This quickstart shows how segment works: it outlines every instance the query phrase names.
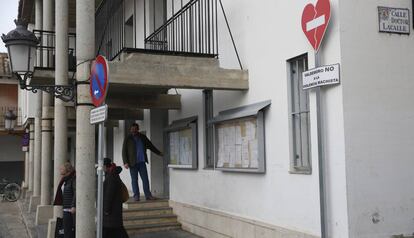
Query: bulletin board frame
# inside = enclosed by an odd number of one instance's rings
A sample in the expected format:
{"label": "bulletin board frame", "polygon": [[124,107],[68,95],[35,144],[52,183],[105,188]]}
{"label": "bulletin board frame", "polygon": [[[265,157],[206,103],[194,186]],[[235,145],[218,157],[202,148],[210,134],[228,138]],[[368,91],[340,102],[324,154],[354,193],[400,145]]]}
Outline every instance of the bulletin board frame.
{"label": "bulletin board frame", "polygon": [[[197,116],[193,116],[195,117],[191,117],[178,120],[172,122],[169,126],[164,129],[164,144],[166,155],[168,159],[168,167],[176,169],[187,169],[194,170],[198,169],[198,135]],[[181,160],[177,160],[177,164],[172,164],[171,161],[171,152],[170,143],[171,133],[182,132],[189,129],[191,130],[191,164],[178,164]]]}
{"label": "bulletin board frame", "polygon": [[[214,145],[215,167],[216,170],[220,170],[226,172],[256,173],[265,173],[266,171],[265,139],[265,129],[264,110],[262,110],[271,104],[270,100],[250,105],[232,109],[220,112],[218,116],[209,123],[213,123],[214,133]],[[256,124],[256,135],[255,139],[257,139],[257,166],[252,167],[250,166],[246,167],[233,165],[235,166],[219,166],[219,137],[218,128],[226,124],[235,124],[248,120],[255,120]],[[249,157],[250,161],[253,158]]]}

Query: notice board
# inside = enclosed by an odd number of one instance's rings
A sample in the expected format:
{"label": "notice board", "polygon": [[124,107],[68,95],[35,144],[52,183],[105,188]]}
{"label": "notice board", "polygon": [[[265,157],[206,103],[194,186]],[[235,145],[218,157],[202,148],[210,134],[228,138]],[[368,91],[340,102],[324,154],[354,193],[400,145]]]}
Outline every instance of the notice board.
{"label": "notice board", "polygon": [[177,165],[191,165],[192,161],[192,130],[191,128],[187,128],[179,131],[171,132],[169,135],[170,160],[170,164]]}
{"label": "notice board", "polygon": [[165,133],[165,141],[166,149],[165,147],[166,154],[169,159],[169,167],[173,168],[190,169],[196,169],[197,167],[197,117],[191,117],[171,122],[173,123],[164,129]]}
{"label": "notice board", "polygon": [[270,105],[272,101],[269,100],[257,103],[221,111],[214,119],[210,121],[214,126],[214,136],[215,168],[219,170],[231,172],[265,173],[265,148],[264,109]]}
{"label": "notice board", "polygon": [[252,117],[250,118],[240,119],[222,123],[218,123],[216,126],[217,144],[217,168],[245,168],[250,169],[252,168],[257,169],[259,164],[258,151],[257,124],[257,117]]}

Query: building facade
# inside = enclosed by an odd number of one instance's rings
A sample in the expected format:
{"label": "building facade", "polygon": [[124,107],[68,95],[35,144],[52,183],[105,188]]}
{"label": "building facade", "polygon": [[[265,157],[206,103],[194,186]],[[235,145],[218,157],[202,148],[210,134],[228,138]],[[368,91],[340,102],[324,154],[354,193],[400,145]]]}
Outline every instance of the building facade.
{"label": "building facade", "polygon": [[[18,97],[20,96],[17,84],[12,78],[12,75],[10,71],[9,61],[7,53],[0,53],[0,129],[0,179],[6,179],[9,181],[17,182],[19,184],[24,181],[24,165],[25,155],[22,149],[21,142],[24,129],[22,126],[22,113],[18,105]],[[5,115],[11,111],[16,116],[16,120],[14,122],[14,131],[9,131],[5,130]]]}
{"label": "building facade", "polygon": [[[104,0],[93,3],[78,0],[76,4],[90,4],[81,11],[70,0],[68,7],[68,32],[76,33],[76,44],[69,38],[66,53],[69,65],[65,72],[71,72],[70,60],[77,57],[77,73],[71,79],[79,81],[87,70],[80,71],[90,59],[83,55],[79,56],[79,47],[92,47],[91,39],[95,42],[91,55],[102,54],[109,60],[110,82],[107,101],[110,121],[106,127],[106,156],[112,157],[117,164],[122,164],[121,152],[123,140],[132,122],[139,122],[142,131],[166,154],[163,159],[151,153],[149,167],[152,193],[168,198],[183,228],[203,237],[312,237],[359,238],[386,238],[401,234],[407,236],[413,234],[414,190],[411,186],[414,148],[414,110],[412,106],[414,85],[411,70],[413,66],[412,1],[357,1],[334,0],[302,1],[195,0],[191,1],[165,0]],[[325,11],[324,22],[330,22],[317,54],[304,33],[309,22],[302,22],[302,15],[307,4],[319,5],[330,3],[330,20]],[[83,90],[78,88],[78,105],[66,105],[69,135],[73,135],[68,149],[75,164],[83,160],[85,155],[95,158],[95,145],[88,149],[79,144],[79,130],[90,125],[80,120],[80,110],[75,115],[73,107],[79,108],[79,100],[87,100]],[[320,66],[338,64],[341,83],[303,91],[303,72]],[[84,13],[95,14],[94,33],[79,28],[85,21]],[[397,25],[393,33],[385,32],[385,14]],[[84,223],[76,236],[86,237],[95,230]],[[92,202],[80,194],[77,203],[82,206],[91,206]],[[129,171],[124,169],[120,176],[131,189]],[[82,139],[94,140],[95,132],[92,128]],[[29,100],[25,106],[32,109],[34,100]],[[47,69],[38,66],[38,75]],[[77,221],[81,226],[83,217],[81,213]],[[88,180],[80,174],[78,182]],[[21,12],[34,18],[23,8]],[[92,164],[86,167],[93,173]],[[86,183],[93,188],[94,181]]]}

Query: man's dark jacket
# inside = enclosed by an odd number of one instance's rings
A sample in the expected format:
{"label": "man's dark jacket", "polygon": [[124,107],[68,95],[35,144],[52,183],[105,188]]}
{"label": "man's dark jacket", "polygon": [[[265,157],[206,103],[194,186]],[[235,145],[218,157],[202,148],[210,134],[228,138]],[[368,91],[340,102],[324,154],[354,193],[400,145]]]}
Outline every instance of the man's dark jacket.
{"label": "man's dark jacket", "polygon": [[122,205],[121,180],[119,174],[122,170],[122,168],[118,166],[112,171],[106,173],[103,188],[103,208],[104,212],[103,221],[103,227],[110,228],[116,228],[123,227],[122,210]]}
{"label": "man's dark jacket", "polygon": [[[122,149],[122,153],[123,163],[129,165],[129,167],[132,167],[136,165],[137,151],[136,144],[132,134],[129,134],[124,140]],[[148,159],[146,151],[149,149],[153,152],[158,155],[161,155],[161,153],[151,142],[146,136],[140,133],[136,134],[140,139],[142,143],[144,151],[145,161],[147,163],[148,163]]]}

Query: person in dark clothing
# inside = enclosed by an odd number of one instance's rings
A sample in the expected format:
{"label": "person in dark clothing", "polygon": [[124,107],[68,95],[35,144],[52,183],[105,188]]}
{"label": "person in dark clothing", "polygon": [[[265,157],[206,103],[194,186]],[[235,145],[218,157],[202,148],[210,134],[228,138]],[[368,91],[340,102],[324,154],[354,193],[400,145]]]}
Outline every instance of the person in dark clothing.
{"label": "person in dark clothing", "polygon": [[163,157],[163,153],[156,148],[147,137],[139,132],[139,124],[133,123],[130,129],[131,134],[126,137],[123,143],[122,152],[122,156],[124,165],[126,169],[130,169],[131,180],[134,197],[135,202],[140,200],[140,194],[138,184],[138,173],[140,174],[143,184],[144,193],[147,200],[155,200],[150,191],[148,175],[146,165],[148,162],[146,151],[149,149],[156,154]]}
{"label": "person in dark clothing", "polygon": [[75,171],[73,167],[69,162],[65,162],[60,168],[60,173],[62,177],[57,189],[53,205],[63,206],[63,220],[64,238],[75,238],[75,216],[76,208],[75,210],[76,204],[76,180]]}
{"label": "person in dark clothing", "polygon": [[105,158],[104,161],[105,178],[103,186],[103,238],[128,238],[128,235],[125,230],[123,226],[122,205],[122,194],[121,190],[122,182],[119,175],[122,170],[121,166],[116,166],[109,158]]}

